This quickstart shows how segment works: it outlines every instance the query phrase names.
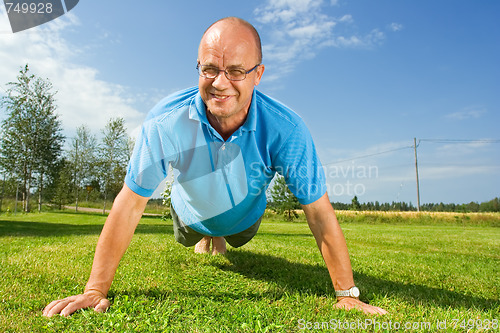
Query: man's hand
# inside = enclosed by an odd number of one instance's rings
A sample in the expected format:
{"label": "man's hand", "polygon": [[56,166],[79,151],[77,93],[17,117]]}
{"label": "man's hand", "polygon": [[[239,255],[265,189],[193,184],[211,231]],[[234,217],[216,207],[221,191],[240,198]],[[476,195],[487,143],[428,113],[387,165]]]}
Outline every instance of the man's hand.
{"label": "man's hand", "polygon": [[342,309],[346,310],[357,309],[364,312],[365,314],[369,314],[382,315],[387,313],[387,311],[379,307],[374,306],[367,304],[363,302],[358,299],[350,297],[342,297],[338,299],[338,302],[334,306],[334,308]]}
{"label": "man's hand", "polygon": [[97,244],[91,274],[83,294],[72,296],[51,302],[43,311],[43,315],[49,317],[59,313],[65,317],[80,309],[91,307],[98,312],[104,312],[109,308],[110,304],[106,297],[106,293],[108,292],[118,265],[130,242],[134,233],[136,227],[139,222],[148,200],[148,198],[140,196],[124,185],[124,186],[114,201],[113,206],[103,228]]}
{"label": "man's hand", "polygon": [[43,311],[43,315],[47,317],[51,317],[55,314],[60,314],[65,317],[70,315],[76,311],[84,308],[93,307],[96,312],[104,312],[110,307],[110,303],[108,299],[100,292],[95,290],[91,290],[82,294],[68,297],[60,300],[56,300],[47,305]]}

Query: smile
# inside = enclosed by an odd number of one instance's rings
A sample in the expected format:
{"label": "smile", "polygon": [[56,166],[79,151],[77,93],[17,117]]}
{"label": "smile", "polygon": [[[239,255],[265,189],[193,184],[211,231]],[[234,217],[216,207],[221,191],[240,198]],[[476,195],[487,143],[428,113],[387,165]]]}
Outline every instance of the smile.
{"label": "smile", "polygon": [[218,101],[224,101],[230,98],[231,96],[226,95],[222,95],[212,94],[213,98],[217,100]]}

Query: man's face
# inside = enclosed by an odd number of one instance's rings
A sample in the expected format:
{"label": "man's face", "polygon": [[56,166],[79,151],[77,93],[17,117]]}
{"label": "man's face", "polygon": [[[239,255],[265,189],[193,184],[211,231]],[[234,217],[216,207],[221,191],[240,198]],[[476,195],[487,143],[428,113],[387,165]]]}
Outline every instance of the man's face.
{"label": "man's face", "polygon": [[[252,35],[246,28],[225,22],[221,22],[210,29],[202,39],[199,49],[198,60],[201,65],[209,65],[221,69],[242,68],[247,71],[258,64],[258,52]],[[199,76],[199,88],[201,96],[211,114],[219,120],[227,120],[231,118],[240,120],[244,120],[251,102],[254,86],[258,85],[264,70],[262,65],[247,75],[243,81],[229,81],[222,71],[215,79],[209,79]]]}

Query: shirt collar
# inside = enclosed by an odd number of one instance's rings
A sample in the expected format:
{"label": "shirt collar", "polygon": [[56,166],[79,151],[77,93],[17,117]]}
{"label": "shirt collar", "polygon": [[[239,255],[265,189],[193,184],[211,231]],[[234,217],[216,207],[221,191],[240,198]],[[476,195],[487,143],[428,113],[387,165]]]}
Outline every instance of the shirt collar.
{"label": "shirt collar", "polygon": [[[199,121],[211,127],[208,120],[206,113],[206,107],[198,90],[198,92],[190,106],[189,111],[189,118],[195,120]],[[245,123],[240,127],[241,130],[246,131],[256,131],[257,116],[256,95],[256,90],[254,89],[252,97],[252,100]]]}
{"label": "shirt collar", "polygon": [[191,119],[199,121],[207,125],[210,125],[207,118],[206,113],[206,107],[203,101],[199,92],[196,95],[189,108],[189,119]]}
{"label": "shirt collar", "polygon": [[254,131],[256,130],[257,116],[256,95],[256,91],[254,87],[251,104],[248,113],[247,118],[245,122],[241,127],[242,130],[247,131]]}

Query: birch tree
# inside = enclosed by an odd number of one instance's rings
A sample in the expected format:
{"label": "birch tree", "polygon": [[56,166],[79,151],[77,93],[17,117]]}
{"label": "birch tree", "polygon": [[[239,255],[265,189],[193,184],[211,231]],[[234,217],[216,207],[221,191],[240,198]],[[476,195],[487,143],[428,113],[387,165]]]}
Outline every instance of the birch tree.
{"label": "birch tree", "polygon": [[43,79],[30,73],[27,64],[20,71],[16,81],[7,83],[7,95],[1,99],[1,104],[7,112],[7,117],[2,122],[2,140],[0,146],[1,163],[4,170],[18,181],[21,185],[21,191],[23,198],[23,208],[27,213],[30,209],[30,197],[32,188],[36,187],[38,194],[38,209],[41,210],[43,188],[47,181],[46,176],[50,175],[61,154],[64,140],[60,121],[56,112],[55,94],[52,90],[52,85],[48,79]]}
{"label": "birch tree", "polygon": [[282,214],[287,221],[291,221],[298,217],[298,215],[295,210],[300,208],[300,204],[297,198],[293,194],[287,186],[285,178],[278,174],[270,191],[271,201],[270,207],[278,214]]}
{"label": "birch tree", "polygon": [[129,140],[128,136],[126,132],[125,123],[123,118],[111,118],[103,131],[103,138],[99,150],[99,165],[101,180],[101,188],[104,197],[103,212],[105,211],[107,199],[113,200],[123,186],[128,161],[130,157]]}

